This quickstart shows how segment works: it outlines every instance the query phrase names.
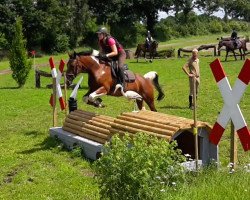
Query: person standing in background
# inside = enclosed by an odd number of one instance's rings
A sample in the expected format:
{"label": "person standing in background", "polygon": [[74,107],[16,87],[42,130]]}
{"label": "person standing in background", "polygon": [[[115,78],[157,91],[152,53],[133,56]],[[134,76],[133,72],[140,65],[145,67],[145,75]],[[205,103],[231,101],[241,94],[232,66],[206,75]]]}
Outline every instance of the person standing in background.
{"label": "person standing in background", "polygon": [[[188,61],[182,68],[184,72],[188,75],[189,79],[189,88],[190,86],[189,95],[189,108],[192,109],[193,109],[193,98],[197,98],[200,81],[200,69],[199,64],[198,51],[197,49],[193,49],[192,52],[192,56]],[[194,82],[195,80],[196,90],[196,94],[195,96],[193,88]]]}

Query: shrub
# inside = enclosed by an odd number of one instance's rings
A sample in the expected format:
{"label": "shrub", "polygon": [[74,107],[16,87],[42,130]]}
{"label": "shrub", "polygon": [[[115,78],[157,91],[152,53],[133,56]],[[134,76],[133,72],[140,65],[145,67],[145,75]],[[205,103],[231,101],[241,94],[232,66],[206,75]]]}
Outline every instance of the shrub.
{"label": "shrub", "polygon": [[121,199],[119,200],[128,199],[139,199],[148,200],[161,199],[164,194],[164,190],[174,184],[184,180],[184,171],[180,163],[184,161],[184,158],[181,154],[180,150],[176,149],[176,142],[170,143],[162,139],[158,139],[141,133],[134,135],[133,140],[126,134],[122,139],[115,135],[112,139],[112,142],[105,145],[104,148],[105,153],[102,156],[94,165],[97,180],[100,185],[100,193],[103,198],[114,200]]}
{"label": "shrub", "polygon": [[162,22],[161,24],[156,25],[155,30],[157,39],[161,41],[163,41],[170,40],[171,38],[171,31],[170,27],[165,26]]}
{"label": "shrub", "polygon": [[210,22],[209,25],[209,31],[212,33],[221,33],[223,29],[221,23],[219,21],[215,20],[214,20]]}
{"label": "shrub", "polygon": [[229,25],[231,28],[231,30],[234,29],[237,31],[241,30],[241,26],[239,22],[235,21],[231,21],[230,20]]}
{"label": "shrub", "polygon": [[9,61],[10,63],[10,67],[13,72],[12,75],[13,79],[17,82],[19,87],[22,87],[25,83],[27,79],[29,72],[31,68],[31,61],[28,60],[27,55],[26,46],[26,42],[23,37],[22,28],[22,22],[21,18],[17,18],[15,26],[15,30],[14,37],[11,44],[10,51]]}

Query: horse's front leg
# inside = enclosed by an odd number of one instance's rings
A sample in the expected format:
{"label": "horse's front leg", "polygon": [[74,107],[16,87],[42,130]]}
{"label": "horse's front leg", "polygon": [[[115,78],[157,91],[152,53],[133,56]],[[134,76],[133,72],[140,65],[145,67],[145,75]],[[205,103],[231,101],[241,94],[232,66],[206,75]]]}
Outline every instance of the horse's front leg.
{"label": "horse's front leg", "polygon": [[102,96],[107,95],[107,91],[104,86],[103,86],[99,88],[95,91],[90,94],[88,100],[93,103],[94,103],[95,106],[100,107],[104,107],[101,103],[101,101],[95,99],[98,97]]}
{"label": "horse's front leg", "polygon": [[237,58],[234,50],[233,49],[233,54],[236,61],[237,59]]}

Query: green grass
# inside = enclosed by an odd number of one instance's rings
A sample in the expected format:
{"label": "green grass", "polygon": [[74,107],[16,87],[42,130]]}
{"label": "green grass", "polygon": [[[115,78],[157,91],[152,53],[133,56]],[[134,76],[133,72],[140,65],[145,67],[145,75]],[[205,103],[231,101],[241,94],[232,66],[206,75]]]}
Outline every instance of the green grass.
{"label": "green grass", "polygon": [[[37,90],[34,86],[34,71],[32,70],[24,88],[17,89],[17,85],[10,74],[0,76],[0,120],[0,199],[89,199],[94,200],[99,198],[98,187],[94,181],[90,162],[86,159],[77,157],[71,152],[66,151],[60,143],[50,138],[48,130],[52,125],[52,110],[48,102],[52,90],[45,88],[52,80],[45,78],[41,79],[42,88]],[[244,152],[239,141],[238,144],[238,169],[235,174],[229,174],[227,166],[229,162],[230,151],[229,147],[230,141],[230,132],[228,127],[219,145],[220,150],[219,154],[221,166],[220,170],[205,171],[197,176],[192,176],[188,182],[171,191],[166,195],[168,199],[249,199],[249,189],[250,173],[246,173],[242,168],[250,162],[249,152]],[[188,80],[181,68],[188,58],[174,58],[170,59],[155,60],[151,63],[147,63],[141,59],[138,64],[134,59],[127,61],[129,67],[132,71],[144,74],[149,71],[157,71],[160,76],[160,83],[165,91],[166,97],[162,102],[156,102],[156,107],[159,112],[185,117],[192,118],[192,113],[188,108]],[[198,97],[198,107],[197,114],[198,120],[205,121],[213,125],[223,105],[223,100],[210,69],[209,64],[216,58],[200,56],[201,78],[200,93]],[[99,109],[82,103],[81,97],[87,92],[87,77],[85,73],[82,88],[78,93],[78,107],[81,109],[111,116],[116,116],[125,111],[132,111],[134,105],[123,98],[106,96],[102,99],[106,107]],[[239,60],[235,62],[231,56],[228,62],[222,62],[223,66],[231,84],[233,85],[244,62]],[[240,107],[248,125],[250,124],[250,88],[248,87],[240,103]],[[184,39],[176,40],[176,43],[182,43],[182,47],[196,44],[196,40],[203,41],[204,37],[195,37],[188,40]],[[49,56],[36,59],[36,63],[47,64]],[[65,116],[63,112],[59,112],[58,125],[61,126]],[[55,61],[59,61],[62,57],[67,62],[67,54],[54,56]],[[0,69],[8,68],[6,62],[0,62]],[[68,96],[72,91],[68,89]],[[49,67],[43,69],[50,71]]]}

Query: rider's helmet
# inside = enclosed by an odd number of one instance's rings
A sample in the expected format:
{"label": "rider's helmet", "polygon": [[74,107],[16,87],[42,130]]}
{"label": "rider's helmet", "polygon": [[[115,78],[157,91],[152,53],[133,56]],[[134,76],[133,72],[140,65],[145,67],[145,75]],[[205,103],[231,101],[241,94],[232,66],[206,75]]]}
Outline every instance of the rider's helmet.
{"label": "rider's helmet", "polygon": [[106,27],[100,27],[96,33],[99,33],[108,34],[108,31]]}

